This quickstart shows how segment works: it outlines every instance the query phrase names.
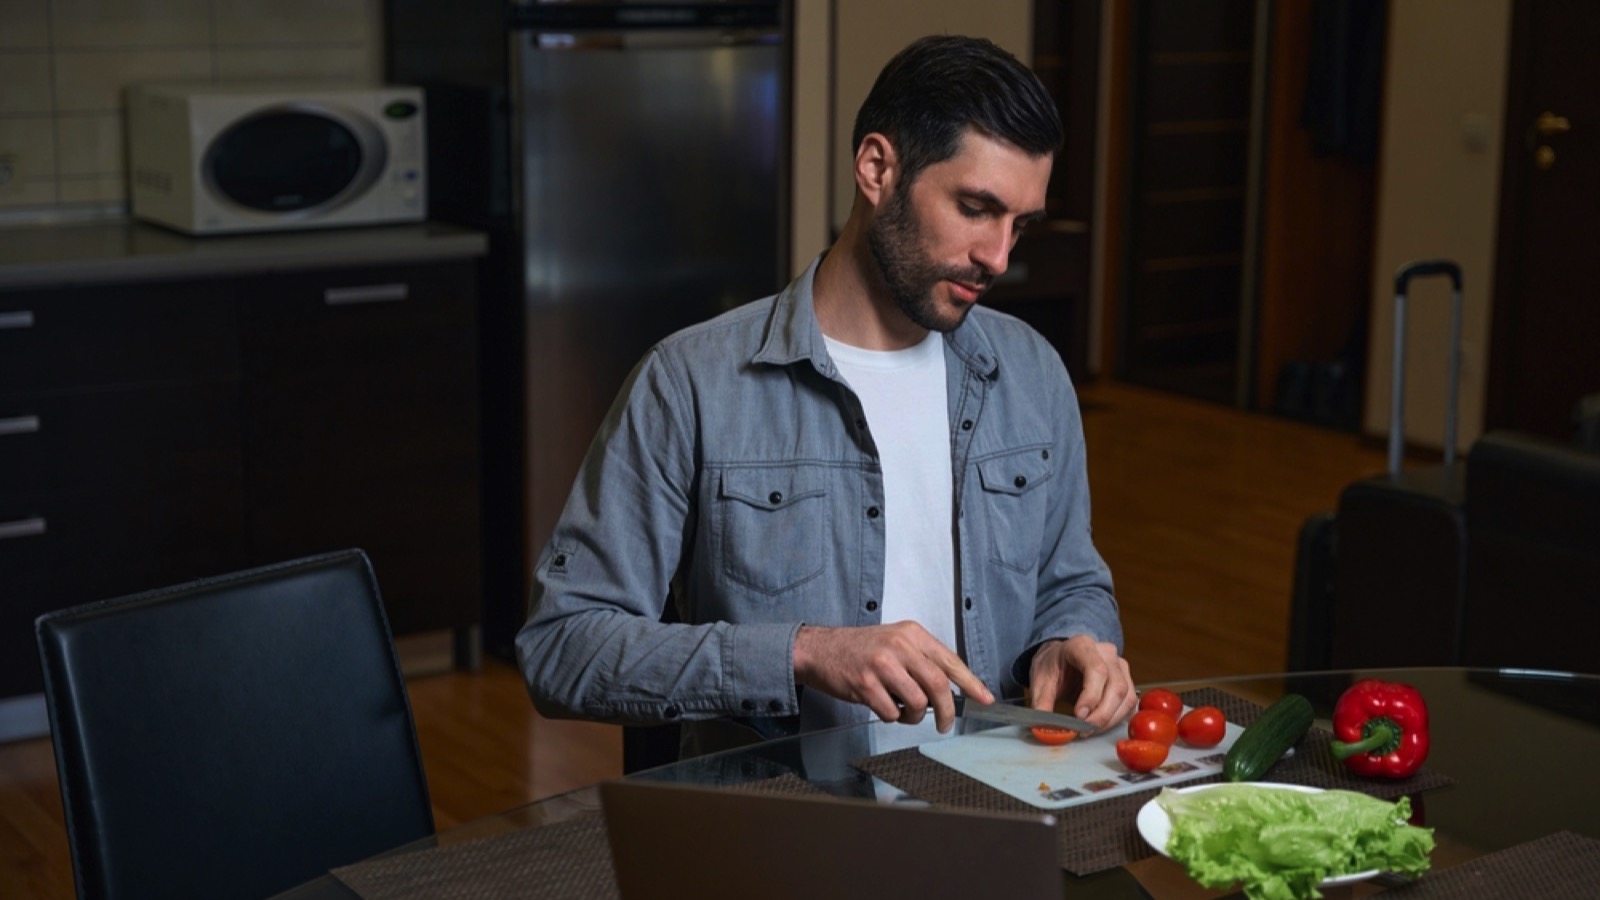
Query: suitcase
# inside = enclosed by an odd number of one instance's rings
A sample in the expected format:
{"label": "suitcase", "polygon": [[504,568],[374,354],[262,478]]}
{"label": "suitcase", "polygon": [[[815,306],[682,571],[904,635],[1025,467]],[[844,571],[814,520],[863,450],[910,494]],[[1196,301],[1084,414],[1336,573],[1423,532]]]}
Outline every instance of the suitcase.
{"label": "suitcase", "polygon": [[[1288,659],[1290,670],[1453,664],[1459,657],[1466,553],[1464,465],[1456,460],[1462,307],[1460,267],[1448,260],[1425,260],[1404,265],[1396,274],[1394,370],[1386,472],[1350,484],[1340,493],[1336,511],[1313,514],[1302,526],[1298,542]],[[1407,292],[1413,278],[1448,276],[1453,288],[1449,391],[1443,464],[1410,469],[1403,467],[1405,351]]]}
{"label": "suitcase", "polygon": [[1334,554],[1333,541],[1336,518],[1332,510],[1311,514],[1300,527],[1297,540],[1286,671],[1323,671],[1330,668],[1330,650],[1328,638],[1333,629]]}

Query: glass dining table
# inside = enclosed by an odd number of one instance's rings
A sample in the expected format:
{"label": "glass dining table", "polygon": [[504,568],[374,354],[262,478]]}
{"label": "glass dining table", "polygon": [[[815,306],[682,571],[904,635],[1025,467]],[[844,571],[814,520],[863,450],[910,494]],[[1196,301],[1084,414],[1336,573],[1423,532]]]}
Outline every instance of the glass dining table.
{"label": "glass dining table", "polygon": [[[1189,706],[1216,705],[1228,715],[1231,736],[1279,698],[1292,693],[1310,699],[1317,718],[1310,732],[1262,779],[1326,788],[1354,788],[1387,799],[1409,798],[1415,823],[1435,831],[1431,870],[1413,882],[1383,874],[1322,889],[1331,898],[1390,893],[1396,897],[1529,896],[1594,896],[1600,884],[1600,676],[1511,669],[1414,668],[1278,674],[1147,685],[1172,690]],[[972,752],[1016,751],[1027,739],[979,741],[977,736],[1004,737],[992,724],[962,721],[947,734],[937,733],[930,718],[918,727],[874,722],[761,743],[625,776],[634,780],[995,811],[1053,813],[1059,824],[1063,898],[1207,898],[1229,895],[1229,889],[1205,889],[1151,844],[1136,822],[1139,810],[1164,786],[1183,787],[1221,780],[1215,756],[1136,777],[1109,760],[1107,778],[1051,784],[1053,776],[1029,769],[1024,790],[985,771]],[[537,896],[615,897],[598,786],[589,786],[466,824],[334,872],[278,896],[295,900],[440,896],[465,886],[458,879],[482,879],[485,896],[495,879],[523,879],[560,870]],[[1401,781],[1357,776],[1328,754],[1331,712],[1340,695],[1362,678],[1405,683],[1421,691],[1430,712],[1431,750],[1421,770]]]}

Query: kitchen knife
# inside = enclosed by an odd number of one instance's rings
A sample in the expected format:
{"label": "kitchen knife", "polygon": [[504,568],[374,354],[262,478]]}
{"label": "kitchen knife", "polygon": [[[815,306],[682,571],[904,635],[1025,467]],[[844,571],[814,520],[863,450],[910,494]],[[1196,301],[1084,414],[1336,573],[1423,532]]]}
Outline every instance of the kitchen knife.
{"label": "kitchen knife", "polygon": [[982,704],[963,696],[957,696],[955,700],[957,715],[967,718],[1029,726],[1038,726],[1070,730],[1082,734],[1090,734],[1099,729],[1086,720],[1063,714],[1040,710],[1005,702],[990,704]]}

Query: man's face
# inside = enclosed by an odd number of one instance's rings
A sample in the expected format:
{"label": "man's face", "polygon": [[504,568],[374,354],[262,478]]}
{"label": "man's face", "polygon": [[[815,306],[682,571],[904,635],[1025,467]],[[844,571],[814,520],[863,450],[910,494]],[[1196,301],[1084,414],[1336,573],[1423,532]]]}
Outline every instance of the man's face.
{"label": "man's face", "polygon": [[1007,268],[1009,254],[1027,223],[1043,216],[1045,192],[1053,157],[1032,157],[1010,144],[968,129],[955,156],[924,168],[910,185],[896,181],[868,230],[869,247],[894,304],[914,323],[929,330],[948,332],[958,327],[979,298]]}

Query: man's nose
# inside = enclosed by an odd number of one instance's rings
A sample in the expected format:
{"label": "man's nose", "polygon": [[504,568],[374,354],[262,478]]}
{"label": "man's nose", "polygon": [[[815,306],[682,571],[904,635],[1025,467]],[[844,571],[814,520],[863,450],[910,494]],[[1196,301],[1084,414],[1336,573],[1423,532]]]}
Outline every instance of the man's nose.
{"label": "man's nose", "polygon": [[972,256],[973,261],[985,269],[991,277],[997,277],[1003,274],[1008,266],[1009,254],[1014,242],[1010,226],[999,226],[987,232],[984,239],[974,249]]}

